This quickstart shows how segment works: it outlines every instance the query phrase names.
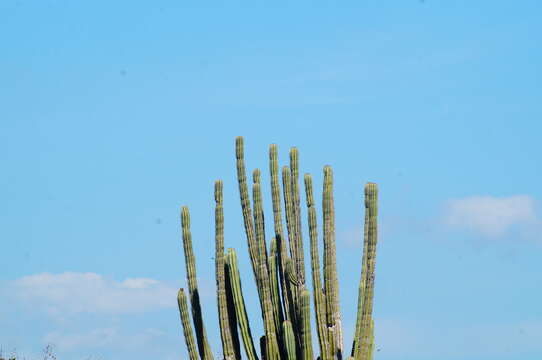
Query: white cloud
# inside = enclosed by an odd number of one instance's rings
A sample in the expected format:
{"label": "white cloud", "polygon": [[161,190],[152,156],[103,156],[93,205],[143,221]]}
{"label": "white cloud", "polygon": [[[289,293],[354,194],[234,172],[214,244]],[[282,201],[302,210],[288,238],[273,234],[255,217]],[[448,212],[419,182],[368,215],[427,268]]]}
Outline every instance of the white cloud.
{"label": "white cloud", "polygon": [[498,237],[504,235],[513,227],[518,225],[523,226],[530,226],[539,222],[535,209],[535,201],[531,197],[524,195],[517,195],[508,197],[474,196],[461,199],[454,199],[447,202],[445,209],[445,214],[444,219],[447,224],[453,227],[469,229],[480,233],[489,237]]}
{"label": "white cloud", "polygon": [[52,314],[81,313],[98,313],[115,314],[140,312],[176,306],[176,297],[177,289],[157,280],[146,278],[129,278],[120,282],[105,278],[97,273],[79,273],[68,272],[60,274],[45,273],[27,276],[18,279],[13,282],[11,291],[18,298],[34,306],[43,307]]}

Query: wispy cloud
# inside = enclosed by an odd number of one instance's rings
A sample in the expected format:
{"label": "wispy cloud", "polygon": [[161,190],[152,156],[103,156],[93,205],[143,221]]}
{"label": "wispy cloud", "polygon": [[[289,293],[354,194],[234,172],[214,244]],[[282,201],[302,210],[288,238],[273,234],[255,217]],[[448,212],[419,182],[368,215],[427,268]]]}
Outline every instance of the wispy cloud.
{"label": "wispy cloud", "polygon": [[69,272],[60,274],[45,273],[27,276],[15,280],[11,285],[11,293],[21,300],[34,306],[43,308],[52,314],[81,313],[96,313],[115,314],[143,312],[163,308],[176,306],[176,295],[177,289],[163,282],[147,278],[128,278],[121,282],[109,279],[95,273],[77,273]]}
{"label": "wispy cloud", "polygon": [[459,199],[449,200],[445,206],[444,222],[451,227],[462,229],[466,229],[477,232],[485,236],[493,238],[499,237],[504,235],[511,229],[516,226],[520,226],[536,228],[540,221],[537,216],[535,208],[535,203],[534,199],[526,195],[517,195],[508,197],[476,196]]}

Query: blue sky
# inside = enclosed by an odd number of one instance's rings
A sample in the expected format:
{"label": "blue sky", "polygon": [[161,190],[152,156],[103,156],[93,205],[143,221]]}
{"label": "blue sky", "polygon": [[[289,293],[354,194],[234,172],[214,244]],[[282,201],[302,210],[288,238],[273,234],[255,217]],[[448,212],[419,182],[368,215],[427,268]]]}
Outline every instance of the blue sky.
{"label": "blue sky", "polygon": [[[373,181],[380,185],[380,211],[375,303],[377,360],[450,359],[539,359],[542,355],[542,273],[540,266],[542,235],[540,144],[542,109],[542,50],[539,45],[541,3],[534,1],[409,1],[231,2],[195,5],[176,1],[2,1],[0,5],[0,146],[3,174],[0,180],[1,209],[0,344],[5,354],[17,353],[36,360],[48,343],[62,359],[187,359],[176,307],[175,291],[186,284],[180,234],[179,206],[190,206],[198,273],[213,351],[219,353],[214,283],[213,181],[223,178],[225,192],[226,246],[238,249],[246,296],[253,300],[255,292],[248,258],[235,174],[234,138],[243,134],[248,170],[261,167],[264,184],[268,181],[267,149],[270,143],[278,144],[281,164],[286,163],[289,146],[299,147],[301,171],[313,173],[317,196],[321,195],[322,169],[327,163],[334,168],[340,289],[347,345],[351,339],[359,274],[363,183]],[[261,334],[258,303],[250,301],[250,315],[256,334]],[[271,220],[270,193],[267,187],[264,199],[267,218]]]}

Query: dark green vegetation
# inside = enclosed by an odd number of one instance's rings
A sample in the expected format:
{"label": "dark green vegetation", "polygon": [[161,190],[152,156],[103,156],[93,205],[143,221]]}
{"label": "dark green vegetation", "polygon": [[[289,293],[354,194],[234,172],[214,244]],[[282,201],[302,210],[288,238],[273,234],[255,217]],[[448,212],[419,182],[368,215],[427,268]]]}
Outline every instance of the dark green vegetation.
{"label": "dark green vegetation", "polygon": [[[315,358],[311,333],[311,296],[306,284],[300,200],[298,151],[295,147],[290,150],[290,165],[282,167],[282,195],[276,145],[271,145],[269,151],[270,182],[273,207],[274,237],[267,243],[265,236],[260,169],[254,170],[252,185],[252,204],[249,195],[244,160],[243,138],[239,136],[236,140],[237,172],[241,205],[251,264],[258,292],[265,335],[259,337],[260,355],[263,360],[294,359],[311,360]],[[333,196],[333,175],[331,167],[325,165],[322,207],[323,275],[322,279],[318,245],[319,240],[317,218],[311,174],[304,174],[304,180],[309,231],[312,281],[312,298],[319,348],[318,360],[344,359],[367,360],[372,359],[374,344],[374,323],[372,318],[376,246],[377,240],[377,186],[373,183],[365,184],[365,218],[361,276],[359,287],[357,317],[354,339],[350,353],[344,348],[336,262],[334,201]],[[251,360],[259,360],[245,305],[235,250],[231,248],[224,252],[223,183],[218,179],[215,183],[215,228],[217,301],[223,353],[223,360],[241,360],[240,345],[242,341],[247,357]],[[178,301],[185,339],[190,359],[212,360],[213,356],[206,334],[196,278],[196,268],[190,229],[190,218],[188,208],[183,206],[181,213],[184,252],[193,327],[191,323],[185,290],[179,289]],[[283,209],[285,213],[286,228],[284,232]]]}

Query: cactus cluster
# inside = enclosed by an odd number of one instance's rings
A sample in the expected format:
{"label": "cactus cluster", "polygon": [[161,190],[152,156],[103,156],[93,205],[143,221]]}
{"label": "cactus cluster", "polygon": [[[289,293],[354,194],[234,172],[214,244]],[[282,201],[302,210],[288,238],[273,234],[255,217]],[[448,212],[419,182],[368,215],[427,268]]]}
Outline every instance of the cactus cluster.
{"label": "cactus cluster", "polygon": [[[299,156],[296,148],[290,149],[289,166],[283,166],[280,183],[277,145],[272,144],[269,149],[269,164],[273,214],[274,237],[266,241],[262,196],[261,174],[259,169],[254,170],[252,177],[252,204],[250,199],[244,160],[243,137],[237,137],[235,146],[239,192],[250,259],[259,297],[264,333],[258,340],[260,349],[258,353],[248,320],[235,249],[224,250],[223,186],[220,180],[215,181],[215,256],[217,300],[223,360],[241,360],[241,341],[248,360],[311,360],[315,358],[312,341],[311,318],[311,295],[306,285],[299,182]],[[344,349],[336,262],[335,221],[333,194],[333,173],[331,167],[324,166],[322,213],[323,265],[319,258],[319,240],[316,207],[313,194],[312,178],[310,174],[304,174],[312,280],[312,298],[319,349],[318,360],[341,360],[345,358],[356,360],[369,360],[373,358],[374,338],[374,322],[372,318],[377,230],[377,185],[369,182],[365,187],[365,217],[361,276],[359,286],[356,327],[351,351],[348,355]],[[206,334],[196,278],[196,268],[191,239],[189,209],[183,205],[181,212],[182,235],[193,328],[191,322],[185,290],[179,289],[178,302],[182,326],[190,360],[214,360]],[[285,213],[286,233],[283,224],[283,208]]]}

